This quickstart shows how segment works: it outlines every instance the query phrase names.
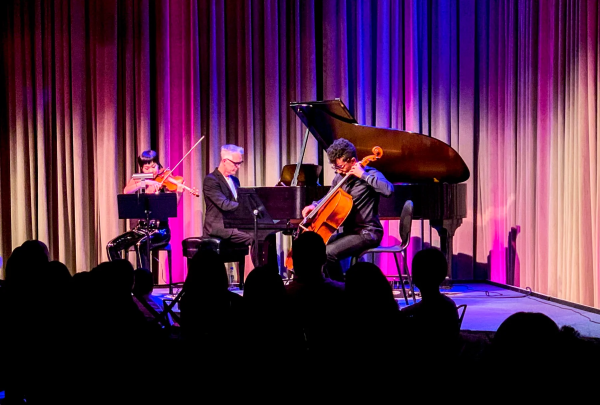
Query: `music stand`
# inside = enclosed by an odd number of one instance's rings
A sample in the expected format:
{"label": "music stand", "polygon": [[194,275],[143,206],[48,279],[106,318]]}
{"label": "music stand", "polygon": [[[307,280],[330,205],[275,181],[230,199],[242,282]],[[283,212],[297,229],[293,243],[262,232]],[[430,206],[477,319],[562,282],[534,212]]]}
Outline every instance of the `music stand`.
{"label": "music stand", "polygon": [[[306,164],[301,164],[297,174],[295,172],[297,169],[298,164],[288,164],[283,167],[278,185],[282,185],[289,186],[293,185],[302,186],[318,186],[320,185],[318,180],[322,170],[322,166],[314,164]],[[295,179],[296,184],[293,183]]]}
{"label": "music stand", "polygon": [[[146,220],[147,225],[144,230],[146,235],[146,260],[150,260],[150,242],[149,221],[152,219],[162,221],[167,221],[169,217],[177,217],[177,197],[176,193],[160,193],[156,194],[140,193],[134,194],[118,194],[117,196],[119,219],[131,219]],[[142,263],[148,270],[150,270],[150,263]]]}
{"label": "music stand", "polygon": [[[239,204],[238,208],[232,211],[224,212],[224,219],[235,221],[238,224],[248,224],[252,223],[254,226],[254,243],[258,245],[258,223],[267,223],[272,225],[275,222],[267,211],[262,201],[253,188],[238,188],[237,193],[237,200]],[[253,252],[254,258],[254,263],[258,263],[258,250],[256,247]]]}

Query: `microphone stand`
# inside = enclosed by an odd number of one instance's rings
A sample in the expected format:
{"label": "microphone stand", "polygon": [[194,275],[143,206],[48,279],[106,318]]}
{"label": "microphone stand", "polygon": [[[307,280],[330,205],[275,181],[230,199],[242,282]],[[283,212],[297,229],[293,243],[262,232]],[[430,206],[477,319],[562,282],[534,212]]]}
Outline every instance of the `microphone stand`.
{"label": "microphone stand", "polygon": [[257,221],[258,223],[259,210],[254,208],[253,212],[254,220],[254,242],[255,248],[253,254],[254,252],[254,262],[258,264],[258,226]]}

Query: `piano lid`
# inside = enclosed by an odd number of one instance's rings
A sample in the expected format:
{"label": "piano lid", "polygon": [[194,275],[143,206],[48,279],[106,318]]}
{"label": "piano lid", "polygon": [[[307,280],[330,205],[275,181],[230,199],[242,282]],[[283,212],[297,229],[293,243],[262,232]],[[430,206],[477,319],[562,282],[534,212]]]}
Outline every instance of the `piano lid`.
{"label": "piano lid", "polygon": [[391,183],[421,183],[426,182],[459,183],[467,180],[470,176],[469,169],[459,154],[451,147],[445,143],[433,137],[401,130],[359,125],[340,99],[322,101],[292,102],[290,106],[317,140],[323,149],[327,149],[337,138],[346,138],[355,145],[359,159],[372,154],[373,146],[380,146],[383,150],[383,157],[370,165],[381,171]]}

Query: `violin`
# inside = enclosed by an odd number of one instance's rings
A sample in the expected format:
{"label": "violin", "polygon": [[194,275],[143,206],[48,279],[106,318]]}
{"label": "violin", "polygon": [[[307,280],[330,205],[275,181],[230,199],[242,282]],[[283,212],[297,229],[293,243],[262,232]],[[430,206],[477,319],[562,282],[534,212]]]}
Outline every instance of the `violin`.
{"label": "violin", "polygon": [[165,169],[158,173],[154,180],[160,183],[160,188],[165,188],[171,192],[175,192],[178,190],[178,186],[182,186],[186,191],[190,192],[193,196],[199,197],[200,195],[199,191],[195,188],[191,188],[183,184],[184,181],[182,176],[173,176],[172,173],[174,169],[178,167],[189,154],[204,138],[203,135],[188,151],[174,167],[173,169]]}
{"label": "violin", "polygon": [[172,175],[172,170],[166,169],[157,174],[153,181],[161,183],[161,188],[164,188],[172,192],[176,192],[178,190],[178,186],[182,186],[186,191],[190,192],[193,196],[199,197],[200,195],[199,191],[195,188],[189,187],[183,184],[184,180],[182,176],[176,176]]}

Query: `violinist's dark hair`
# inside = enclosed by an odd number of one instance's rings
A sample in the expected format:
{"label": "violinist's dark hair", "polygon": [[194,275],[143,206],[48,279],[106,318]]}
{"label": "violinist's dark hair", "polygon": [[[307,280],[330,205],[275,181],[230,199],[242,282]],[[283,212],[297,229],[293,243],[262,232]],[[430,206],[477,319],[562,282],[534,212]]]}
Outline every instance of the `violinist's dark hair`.
{"label": "violinist's dark hair", "polygon": [[338,158],[341,158],[345,161],[349,161],[352,157],[356,158],[357,154],[355,146],[349,141],[343,138],[338,138],[340,139],[335,140],[331,146],[327,149],[327,153],[330,163],[335,163]]}
{"label": "violinist's dark hair", "polygon": [[158,159],[158,155],[155,151],[151,150],[146,150],[141,153],[138,157],[138,163],[141,170],[145,164],[156,163],[160,169],[164,168],[163,167],[160,163]]}

